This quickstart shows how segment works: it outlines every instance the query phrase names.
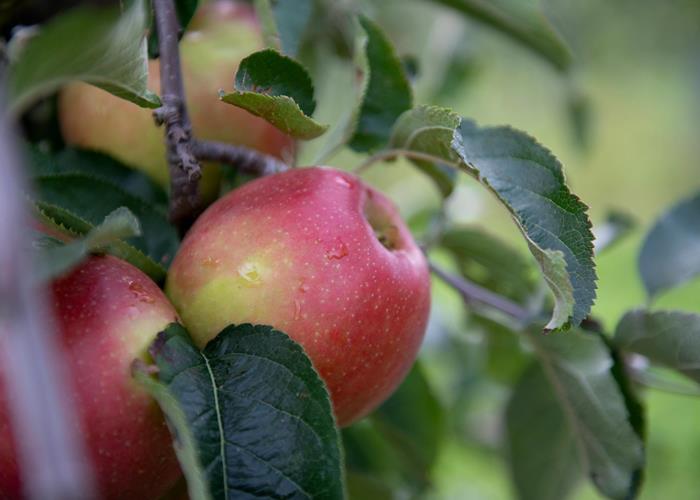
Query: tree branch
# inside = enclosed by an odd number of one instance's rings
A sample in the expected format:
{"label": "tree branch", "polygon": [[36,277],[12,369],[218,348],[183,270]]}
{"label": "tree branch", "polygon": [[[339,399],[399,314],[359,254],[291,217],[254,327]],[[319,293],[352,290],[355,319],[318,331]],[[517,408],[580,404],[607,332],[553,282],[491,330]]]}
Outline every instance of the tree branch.
{"label": "tree branch", "polygon": [[154,117],[158,123],[165,124],[167,153],[170,175],[170,201],[169,214],[170,220],[184,232],[194,220],[202,208],[198,192],[198,182],[201,177],[201,166],[193,153],[192,130],[186,107],[178,44],[179,22],[177,18],[173,0],[154,0],[155,20],[159,38],[161,88],[162,107],[155,110]]}
{"label": "tree branch", "polygon": [[459,292],[466,304],[476,304],[486,306],[510,317],[519,323],[524,324],[528,323],[534,317],[527,309],[512,301],[487,289],[473,283],[457,275],[452,274],[445,271],[430,262],[429,265],[432,272],[434,274],[444,282]]}
{"label": "tree branch", "polygon": [[261,176],[265,176],[289,170],[289,166],[280,160],[272,156],[263,154],[247,148],[219,142],[209,141],[195,140],[193,146],[194,155],[200,160],[205,161],[212,161],[231,165],[241,172],[252,175]]}

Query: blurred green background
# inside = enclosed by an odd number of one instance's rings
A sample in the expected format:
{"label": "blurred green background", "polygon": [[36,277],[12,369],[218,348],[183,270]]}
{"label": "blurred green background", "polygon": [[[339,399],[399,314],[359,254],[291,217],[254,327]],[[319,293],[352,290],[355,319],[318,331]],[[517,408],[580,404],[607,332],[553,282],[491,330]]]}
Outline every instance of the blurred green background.
{"label": "blurred green background", "polygon": [[[623,312],[646,302],[635,264],[642,237],[656,217],[677,200],[700,189],[700,140],[696,126],[700,117],[700,2],[691,0],[549,0],[540,6],[569,44],[576,60],[574,71],[565,76],[518,44],[447,9],[437,9],[428,2],[415,0],[376,0],[363,3],[387,30],[402,55],[412,55],[418,58],[419,76],[416,81],[416,98],[420,102],[444,104],[484,125],[510,124],[533,135],[561,159],[572,190],[589,206],[593,224],[601,222],[612,208],[625,211],[638,221],[637,229],[629,237],[597,258],[599,278],[598,300],[593,312],[610,332]],[[480,333],[464,325],[461,302],[448,288],[435,283],[433,325],[422,354],[432,384],[443,400],[454,400],[454,383],[460,384],[462,414],[452,416],[460,439],[447,439],[437,464],[431,498],[500,500],[513,497],[498,438],[508,388],[484,375]],[[700,398],[647,389],[643,395],[648,405],[648,469],[641,499],[698,499],[700,489],[700,429],[695,423],[700,412]],[[448,212],[456,223],[475,223],[521,247],[520,236],[502,208],[483,189],[465,177],[449,202]],[[431,183],[403,162],[375,166],[365,176],[389,193],[408,219],[423,208],[437,206],[439,198]],[[662,296],[652,307],[700,311],[700,284],[698,280]],[[461,338],[467,355],[446,364],[444,349],[436,339],[447,329]],[[332,115],[334,106],[322,107],[332,93],[342,93],[340,79],[331,89],[319,89],[320,114]],[[345,152],[332,160],[332,164],[352,168],[362,160]],[[576,499],[600,498],[590,486],[583,485]],[[453,76],[452,85],[441,85],[445,75]],[[536,7],[536,2],[520,1],[524,8]]]}

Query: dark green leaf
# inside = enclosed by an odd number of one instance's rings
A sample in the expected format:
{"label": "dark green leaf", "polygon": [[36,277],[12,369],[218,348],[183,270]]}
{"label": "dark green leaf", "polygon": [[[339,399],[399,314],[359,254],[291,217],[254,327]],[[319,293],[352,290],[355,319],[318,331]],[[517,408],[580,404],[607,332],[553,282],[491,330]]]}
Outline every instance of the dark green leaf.
{"label": "dark green leaf", "polygon": [[650,298],[665,290],[681,284],[700,274],[700,211],[700,192],[676,205],[658,219],[647,235],[641,249],[638,264],[643,283]]}
{"label": "dark green leaf", "polygon": [[92,229],[82,238],[64,245],[60,244],[41,247],[36,262],[35,279],[42,281],[46,281],[56,277],[62,275],[81,261],[91,252],[102,251],[116,241],[140,235],[140,228],[138,220],[127,208],[121,207],[109,214],[101,224]]}
{"label": "dark green leaf", "polygon": [[21,113],[35,100],[56,91],[61,85],[74,80],[81,80],[98,86],[118,96],[129,100],[141,106],[153,108],[160,106],[160,99],[146,88],[148,72],[145,35],[148,17],[143,1],[135,0],[122,12],[119,6],[107,8],[84,6],[69,11],[49,21],[36,36],[30,39],[8,69],[8,91],[10,112],[16,115]]}
{"label": "dark green leaf", "polygon": [[62,173],[83,173],[98,177],[117,185],[123,190],[156,206],[164,212],[167,208],[168,199],[165,190],[142,172],[124,165],[110,156],[98,152],[80,149],[68,148],[59,152],[50,154],[42,152],[37,148],[31,147],[28,153],[28,162],[34,176],[44,176]]}
{"label": "dark green leaf", "polygon": [[[390,142],[390,148],[421,152],[444,159],[448,162],[459,162],[459,156],[452,150],[451,145],[455,129],[459,126],[460,117],[448,109],[432,106],[419,106],[404,113],[395,123]],[[432,179],[444,197],[450,196],[454,188],[456,176],[455,170],[436,161],[420,160],[412,159],[413,163]]]}
{"label": "dark green leaf", "polygon": [[[71,238],[86,236],[95,228],[93,224],[83,219],[61,207],[41,202],[34,202],[39,220],[48,227],[66,235]],[[123,240],[114,240],[102,248],[105,252],[120,258],[132,264],[148,275],[157,283],[162,283],[166,276],[166,270],[163,266],[144,254],[139,250]]]}
{"label": "dark green leaf", "polygon": [[312,139],[324,133],[328,127],[315,122],[310,116],[315,110],[314,91],[310,77],[304,68],[294,60],[270,49],[254,53],[241,61],[235,79],[235,92],[220,95],[223,101],[242,108],[263,118],[282,131],[299,139]]}
{"label": "dark green leaf", "polygon": [[636,221],[630,214],[619,211],[612,211],[608,213],[604,222],[593,227],[593,232],[595,236],[594,247],[596,254],[608,249],[626,237],[636,227]]}
{"label": "dark green leaf", "polygon": [[[192,19],[198,7],[199,0],[174,0],[177,17],[181,28],[179,34],[180,38],[184,33],[189,23]],[[157,58],[159,55],[159,43],[157,30],[155,28],[155,23],[154,21],[148,40],[148,53],[151,58]]]}
{"label": "dark green leaf", "polygon": [[227,327],[201,351],[195,347],[183,327],[173,324],[160,334],[149,350],[158,367],[158,382],[151,378],[151,391],[161,403],[165,414],[181,422],[175,430],[186,429],[186,461],[182,464],[188,481],[206,487],[211,498],[292,498],[341,499],[343,494],[339,440],[328,396],[324,386],[301,347],[284,334],[269,327],[249,324]]}
{"label": "dark green leaf", "polygon": [[523,6],[523,2],[517,2],[505,0],[431,0],[452,8],[475,20],[504,34],[531,50],[538,55],[542,57],[560,71],[567,71],[571,65],[571,54],[565,43],[552,27],[541,12],[527,6]]}
{"label": "dark green leaf", "polygon": [[573,434],[579,454],[593,483],[602,494],[613,499],[623,499],[634,498],[639,490],[644,462],[644,445],[637,426],[636,408],[631,408],[615,372],[615,359],[600,334],[574,330],[568,334],[543,336],[535,334],[529,335],[541,365],[541,370],[550,386]]}
{"label": "dark green leaf", "polygon": [[393,125],[402,113],[412,107],[412,91],[401,61],[390,42],[378,26],[367,18],[360,16],[360,23],[368,37],[365,49],[366,63],[364,70],[366,83],[356,129],[349,145],[353,150],[361,152],[375,150],[386,144],[390,138]]}
{"label": "dark green leaf", "polygon": [[98,225],[110,212],[122,206],[126,207],[138,217],[143,231],[142,236],[131,238],[127,241],[159,263],[166,264],[172,259],[179,245],[179,240],[175,229],[168,222],[164,214],[158,209],[144,201],[126,192],[110,182],[84,173],[66,173],[43,176],[39,176],[34,179],[34,190],[37,202],[62,208],[94,226]]}
{"label": "dark green leaf", "polygon": [[464,120],[455,133],[452,145],[472,175],[493,191],[501,202],[507,207],[518,224],[542,270],[556,300],[553,317],[545,329],[567,328],[571,325],[578,325],[588,314],[595,300],[596,276],[593,258],[593,237],[586,207],[566,186],[561,165],[551,152],[524,133],[507,127],[479,128],[472,122]]}
{"label": "dark green leaf", "polygon": [[648,358],[653,362],[675,370],[700,383],[700,315],[675,311],[668,311],[650,312],[642,310],[627,312],[618,323],[614,339],[615,344],[625,351],[638,353]]}
{"label": "dark green leaf", "polygon": [[517,496],[520,500],[562,500],[568,497],[582,473],[575,437],[571,430],[565,414],[541,366],[537,363],[532,363],[522,376],[513,393],[506,409],[506,435],[509,465]]}

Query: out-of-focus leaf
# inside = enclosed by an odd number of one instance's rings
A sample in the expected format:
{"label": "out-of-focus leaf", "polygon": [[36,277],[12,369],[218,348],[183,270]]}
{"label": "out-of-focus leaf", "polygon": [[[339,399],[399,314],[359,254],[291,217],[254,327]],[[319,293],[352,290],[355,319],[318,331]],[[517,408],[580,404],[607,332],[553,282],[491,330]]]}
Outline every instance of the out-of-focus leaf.
{"label": "out-of-focus leaf", "polygon": [[575,144],[579,149],[584,150],[588,149],[591,141],[592,113],[592,105],[590,100],[586,94],[577,89],[570,89],[567,101],[567,112]]}
{"label": "out-of-focus leaf", "polygon": [[662,291],[679,285],[700,274],[700,211],[700,192],[680,202],[659,218],[647,235],[641,249],[638,264],[640,273],[648,296],[652,298]]}
{"label": "out-of-focus leaf", "polygon": [[327,125],[321,125],[311,118],[315,108],[314,91],[310,77],[304,68],[294,60],[270,49],[265,49],[249,56],[240,63],[235,80],[235,89],[233,93],[222,94],[220,98],[225,102],[242,108],[264,119],[282,131],[299,139],[312,139],[321,135],[328,129]]}
{"label": "out-of-focus leaf", "polygon": [[569,49],[561,37],[553,28],[542,13],[520,2],[501,0],[432,0],[432,1],[452,8],[474,20],[492,28],[506,35],[538,55],[554,66],[557,70],[566,71],[571,67],[571,55]]}
{"label": "out-of-focus leaf", "polygon": [[611,211],[606,217],[604,222],[593,227],[593,233],[595,237],[594,244],[594,249],[596,254],[608,249],[617,243],[629,234],[636,225],[635,219],[629,214],[619,211]]}
{"label": "out-of-focus leaf", "polygon": [[543,373],[565,417],[583,462],[583,466],[598,490],[607,497],[621,500],[635,497],[640,487],[645,459],[642,434],[638,426],[637,408],[628,407],[629,401],[618,381],[615,359],[600,334],[576,330],[566,335],[545,335],[529,334]]}
{"label": "out-of-focus leaf", "polygon": [[165,413],[174,420],[178,437],[183,430],[186,440],[175,442],[189,484],[197,485],[199,498],[234,498],[241,497],[342,499],[344,490],[339,441],[329,398],[324,385],[300,346],[284,334],[269,327],[249,324],[227,327],[201,351],[195,347],[183,327],[173,324],[160,334],[149,350],[158,368],[156,380],[137,368],[137,376],[157,399]]}
{"label": "out-of-focus leaf", "polygon": [[268,46],[279,50],[290,57],[297,57],[302,44],[308,36],[308,30],[314,11],[314,0],[255,0],[256,10],[258,14]]}
{"label": "out-of-focus leaf", "polygon": [[[447,109],[433,106],[419,106],[402,114],[395,124],[390,141],[390,148],[401,149],[426,153],[439,158],[443,158],[449,162],[458,162],[459,158],[456,152],[452,150],[451,143],[456,129],[461,121],[459,115]],[[412,159],[413,163],[434,182],[444,197],[449,196],[455,188],[456,171],[438,162],[423,160]]]}
{"label": "out-of-focus leaf", "polygon": [[675,370],[700,383],[700,315],[678,311],[664,311],[652,312],[641,310],[637,310],[626,313],[617,325],[614,341],[623,351],[638,353],[648,358],[653,362]]}
{"label": "out-of-focus leaf", "polygon": [[365,47],[366,65],[364,69],[366,82],[356,128],[349,145],[354,151],[363,152],[378,149],[388,142],[394,124],[401,114],[412,107],[412,90],[401,61],[387,37],[375,23],[365,17],[360,17],[360,23],[367,36],[367,43]]}
{"label": "out-of-focus leaf", "polygon": [[542,270],[556,300],[553,317],[545,329],[559,329],[577,325],[587,316],[595,300],[596,277],[593,255],[593,237],[586,205],[570,192],[565,182],[561,165],[552,153],[527,134],[507,127],[479,128],[472,122],[463,120],[455,133],[452,147],[459,154],[467,170],[492,191],[511,213],[518,224]]}
{"label": "out-of-focus leaf", "polygon": [[40,32],[28,41],[19,55],[8,68],[8,81],[7,85],[9,109],[12,114],[19,115],[32,102],[57,90],[61,85],[74,80],[82,80],[144,107],[154,108],[160,105],[160,99],[146,88],[148,71],[145,36],[148,18],[143,0],[133,0],[122,12],[120,7],[107,7],[81,6],[54,18],[41,28]]}
{"label": "out-of-focus leaf", "polygon": [[517,496],[520,500],[562,500],[567,498],[581,475],[581,466],[575,438],[565,414],[541,366],[537,363],[532,363],[519,380],[506,409],[506,438],[508,449],[508,461]]}
{"label": "out-of-focus leaf", "polygon": [[108,181],[83,173],[62,173],[35,177],[34,184],[36,201],[64,209],[94,226],[98,225],[110,212],[120,207],[127,207],[139,220],[143,231],[142,236],[131,238],[127,242],[145,253],[155,261],[166,265],[175,254],[179,245],[179,240],[176,230],[168,221],[165,215],[161,210],[141,199],[134,196]]}
{"label": "out-of-focus leaf", "polygon": [[101,251],[116,241],[140,235],[140,226],[137,218],[125,207],[121,207],[109,214],[102,223],[89,231],[84,237],[66,244],[49,245],[40,247],[36,262],[35,278],[40,281],[46,281],[64,274],[85,258],[90,252]]}

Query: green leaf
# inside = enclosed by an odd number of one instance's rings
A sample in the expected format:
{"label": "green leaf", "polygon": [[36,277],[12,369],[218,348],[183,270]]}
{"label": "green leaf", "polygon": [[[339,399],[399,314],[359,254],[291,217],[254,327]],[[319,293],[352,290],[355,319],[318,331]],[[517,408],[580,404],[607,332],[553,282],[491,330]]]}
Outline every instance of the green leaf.
{"label": "green leaf", "polygon": [[[50,228],[74,238],[88,235],[96,226],[61,207],[39,201],[35,204],[39,220]],[[118,239],[106,245],[101,250],[124,260],[134,265],[158,283],[164,282],[166,275],[166,269],[162,266],[125,241]]]}
{"label": "green leaf", "polygon": [[367,42],[365,48],[366,63],[364,68],[365,86],[356,129],[349,145],[354,150],[360,152],[375,150],[385,145],[390,138],[392,127],[401,114],[411,108],[413,99],[411,87],[400,59],[396,54],[393,47],[388,39],[377,25],[362,15],[359,20],[367,36]]}
{"label": "green leaf", "polygon": [[10,114],[19,115],[34,101],[55,91],[64,84],[74,80],[81,80],[92,84],[143,107],[154,108],[160,106],[160,99],[147,89],[148,70],[145,35],[148,17],[143,1],[135,0],[122,12],[119,6],[101,8],[87,5],[69,11],[53,19],[43,26],[38,34],[27,42],[24,48],[8,69],[8,100]]}
{"label": "green leaf", "polygon": [[541,57],[560,71],[567,71],[572,64],[570,51],[560,36],[552,27],[543,14],[534,8],[523,6],[523,2],[517,2],[510,0],[432,0],[432,1],[452,8],[472,19],[503,33]]}
{"label": "green leaf", "polygon": [[678,203],[658,219],[646,237],[639,256],[638,266],[648,297],[652,298],[659,293],[688,281],[700,273],[700,227],[697,222],[700,218],[700,192]]}
{"label": "green leaf", "polygon": [[53,153],[44,153],[34,146],[28,149],[28,161],[33,177],[45,176],[63,173],[82,173],[103,179],[117,185],[123,190],[154,205],[164,212],[167,208],[168,200],[167,194],[164,189],[141,171],[129,167],[110,156],[94,151],[72,148],[67,148],[61,151]]}
{"label": "green leaf", "polygon": [[47,281],[63,274],[72,268],[86,257],[89,253],[103,250],[116,241],[140,235],[140,226],[137,218],[125,207],[120,207],[108,215],[101,224],[92,229],[82,238],[63,245],[59,243],[58,245],[43,246],[37,256],[35,278],[40,281]]}
{"label": "green leaf", "polygon": [[571,325],[577,325],[588,315],[595,298],[596,283],[591,227],[586,205],[570,192],[566,185],[561,165],[551,152],[524,133],[507,127],[479,128],[472,122],[463,120],[455,133],[452,145],[462,160],[467,171],[489,188],[508,209],[526,238],[529,247],[539,264],[556,300],[554,314],[546,329],[567,328]]}
{"label": "green leaf", "polygon": [[159,263],[167,264],[175,254],[179,245],[179,240],[175,228],[170,225],[165,215],[157,208],[130,194],[108,181],[83,173],[64,173],[34,177],[34,191],[36,201],[62,208],[94,226],[99,225],[107,215],[118,207],[127,207],[139,220],[143,231],[142,236],[131,238],[127,241]]}
{"label": "green leaf", "polygon": [[[455,130],[459,125],[461,120],[459,116],[448,109],[434,106],[419,106],[401,115],[395,124],[389,144],[391,148],[425,153],[443,159],[447,162],[459,162],[459,156],[452,150],[451,145]],[[411,159],[413,163],[434,182],[444,197],[449,196],[454,189],[456,177],[454,169],[449,168],[435,161]]]}
{"label": "green leaf", "polygon": [[242,108],[263,118],[282,131],[299,139],[312,139],[324,133],[328,127],[313,120],[310,116],[314,112],[315,106],[313,85],[307,72],[299,63],[271,49],[268,49],[254,53],[241,61],[235,79],[235,92],[222,94],[220,98],[225,102]]}
{"label": "green leaf", "polygon": [[581,474],[581,469],[575,437],[567,421],[566,415],[539,363],[532,363],[520,379],[508,403],[506,411],[506,439],[508,450],[508,461],[517,496],[520,500],[559,500],[568,498]]}
{"label": "green leaf", "polygon": [[[178,37],[181,38],[194,15],[197,9],[200,0],[174,0],[175,8],[180,27],[181,27]],[[148,38],[148,53],[151,58],[155,58],[159,57],[159,42],[157,30],[155,27],[155,19]]]}
{"label": "green leaf", "polygon": [[247,324],[227,327],[201,351],[195,347],[183,327],[173,324],[160,334],[149,350],[158,368],[158,382],[154,378],[147,386],[158,400],[167,416],[179,422],[175,427],[179,438],[181,428],[186,430],[184,471],[189,483],[206,487],[207,494],[196,498],[232,498],[241,497],[339,499],[344,497],[339,440],[329,399],[324,385],[300,346],[273,327]]}
{"label": "green leaf", "polygon": [[630,407],[628,398],[618,381],[618,372],[614,357],[600,334],[574,330],[567,335],[529,335],[540,363],[541,369],[565,417],[571,432],[584,468],[599,491],[608,498],[621,499],[634,498],[639,491],[644,463],[644,446],[638,426],[637,408]]}
{"label": "green leaf", "polygon": [[452,254],[463,276],[476,283],[493,291],[517,301],[523,302],[536,292],[537,285],[531,263],[520,253],[498,238],[483,230],[473,227],[462,227],[446,230],[439,242],[440,247],[444,248]]}
{"label": "green leaf", "polygon": [[666,311],[650,312],[642,310],[635,310],[624,315],[617,326],[614,339],[615,344],[624,351],[638,353],[648,358],[655,363],[678,371],[696,382],[700,383],[700,315],[676,311]]}
{"label": "green leaf", "polygon": [[636,225],[636,220],[630,214],[620,211],[610,211],[607,215],[603,223],[594,226],[593,231],[595,236],[594,247],[596,255],[610,248],[629,235]]}
{"label": "green leaf", "polygon": [[308,34],[308,30],[314,11],[314,0],[255,0],[256,11],[261,22],[267,45],[272,48],[279,49],[285,54],[291,57],[298,57],[301,46]]}

